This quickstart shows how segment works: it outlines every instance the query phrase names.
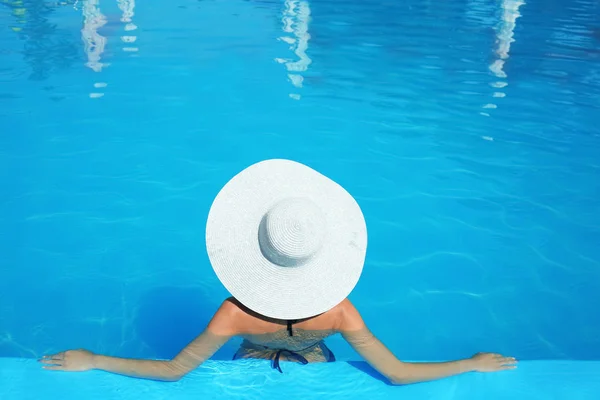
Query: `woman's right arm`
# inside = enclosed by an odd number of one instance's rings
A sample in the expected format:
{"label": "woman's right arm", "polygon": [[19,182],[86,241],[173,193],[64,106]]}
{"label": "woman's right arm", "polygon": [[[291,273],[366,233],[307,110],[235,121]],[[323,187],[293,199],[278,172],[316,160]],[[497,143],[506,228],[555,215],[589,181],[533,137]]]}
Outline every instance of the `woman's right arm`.
{"label": "woman's right arm", "polygon": [[340,306],[341,310],[341,315],[339,331],[347,342],[374,368],[387,378],[392,384],[407,384],[434,380],[468,372],[490,372],[517,368],[515,367],[516,360],[511,357],[505,357],[498,354],[486,353],[479,353],[471,358],[446,362],[418,363],[403,362],[396,358],[393,353],[370,332],[359,313],[349,300],[345,300]]}
{"label": "woman's right arm", "polygon": [[172,360],[155,360],[123,358],[94,354],[86,350],[70,350],[43,357],[40,361],[44,364],[44,368],[50,370],[73,371],[83,371],[95,369],[138,378],[168,381],[177,381],[208,359],[224,344],[233,336],[237,335],[237,323],[241,317],[241,311],[232,301],[226,300],[216,312],[205,330],[185,347]]}

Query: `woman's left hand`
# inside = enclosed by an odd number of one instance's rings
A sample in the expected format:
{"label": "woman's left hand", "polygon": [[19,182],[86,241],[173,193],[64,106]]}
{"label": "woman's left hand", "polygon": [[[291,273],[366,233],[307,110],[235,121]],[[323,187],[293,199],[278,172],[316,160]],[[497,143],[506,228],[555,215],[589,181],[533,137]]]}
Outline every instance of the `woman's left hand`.
{"label": "woman's left hand", "polygon": [[43,368],[49,370],[78,371],[86,371],[94,368],[94,355],[92,352],[82,349],[77,350],[70,350],[50,355],[45,355],[39,361],[44,364]]}

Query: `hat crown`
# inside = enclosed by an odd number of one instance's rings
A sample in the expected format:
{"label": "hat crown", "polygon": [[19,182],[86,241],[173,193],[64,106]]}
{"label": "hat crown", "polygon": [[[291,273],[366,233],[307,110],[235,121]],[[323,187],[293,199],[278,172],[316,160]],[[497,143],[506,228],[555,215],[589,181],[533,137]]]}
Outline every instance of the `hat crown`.
{"label": "hat crown", "polygon": [[317,253],[322,246],[326,230],[325,216],[317,205],[308,199],[302,198],[288,198],[277,203],[263,216],[259,228],[258,238],[261,251],[265,257],[272,263],[282,267],[297,267],[302,265]]}

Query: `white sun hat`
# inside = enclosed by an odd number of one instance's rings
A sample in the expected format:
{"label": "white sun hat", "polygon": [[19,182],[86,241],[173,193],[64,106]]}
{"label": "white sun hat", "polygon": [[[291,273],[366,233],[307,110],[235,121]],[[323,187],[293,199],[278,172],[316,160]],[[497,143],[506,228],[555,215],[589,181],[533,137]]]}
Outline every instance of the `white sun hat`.
{"label": "white sun hat", "polygon": [[356,285],[362,272],[367,246],[367,232],[364,217],[355,199],[341,186],[318,172],[298,162],[281,159],[271,159],[251,165],[232,178],[217,195],[209,212],[206,230],[206,245],[209,258],[216,275],[231,295],[251,310],[267,317],[286,320],[295,320],[311,317],[328,311],[346,298]]}

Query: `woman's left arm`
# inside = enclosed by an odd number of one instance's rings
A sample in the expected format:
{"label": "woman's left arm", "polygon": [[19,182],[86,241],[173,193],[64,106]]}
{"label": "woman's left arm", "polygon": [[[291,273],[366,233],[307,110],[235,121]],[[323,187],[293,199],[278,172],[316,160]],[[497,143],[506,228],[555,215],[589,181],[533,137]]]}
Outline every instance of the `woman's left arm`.
{"label": "woman's left arm", "polygon": [[205,331],[190,343],[175,357],[171,360],[154,360],[134,359],[106,356],[92,353],[86,350],[70,350],[43,357],[40,361],[44,364],[43,369],[69,371],[83,371],[95,369],[133,377],[166,381],[177,381],[185,375],[196,368],[211,356],[233,336],[237,334],[236,323],[236,314],[240,312],[239,308],[227,299],[217,311],[211,320]]}

